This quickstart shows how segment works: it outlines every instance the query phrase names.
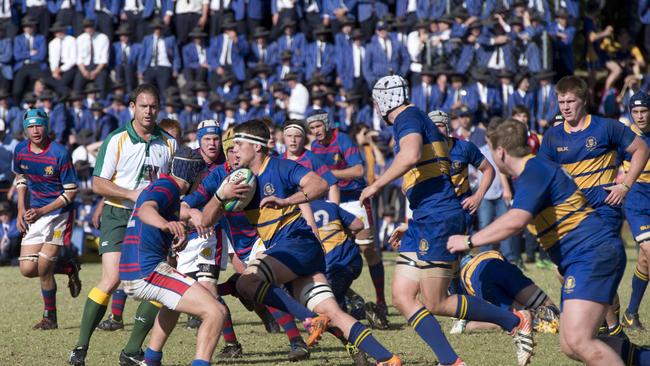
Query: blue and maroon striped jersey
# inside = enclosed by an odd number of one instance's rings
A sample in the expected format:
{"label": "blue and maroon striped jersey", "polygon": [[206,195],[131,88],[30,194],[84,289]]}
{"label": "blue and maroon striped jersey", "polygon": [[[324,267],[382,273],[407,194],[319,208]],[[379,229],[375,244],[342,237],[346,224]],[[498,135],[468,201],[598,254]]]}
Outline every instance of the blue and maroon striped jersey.
{"label": "blue and maroon striped jersey", "polygon": [[[328,167],[323,160],[311,151],[305,149],[300,157],[294,161],[302,166],[307,168],[315,172],[320,176],[331,186],[338,183],[338,179],[336,178]],[[285,151],[283,158],[287,159],[287,154]]]}
{"label": "blue and maroon striped jersey", "polygon": [[[41,208],[51,203],[64,193],[65,189],[72,190],[76,189],[77,179],[76,171],[72,163],[71,156],[64,146],[52,140],[43,152],[37,154],[32,152],[30,140],[24,140],[16,146],[13,159],[13,172],[26,176],[30,199],[30,208]],[[51,212],[49,215],[71,212],[74,208],[74,204],[68,204],[62,208]]]}
{"label": "blue and maroon striped jersey", "polygon": [[[363,160],[358,147],[347,135],[339,133],[339,130],[334,130],[329,145],[324,145],[316,140],[312,142],[311,151],[316,155],[327,165],[330,170],[339,170],[348,168],[357,165],[363,165]],[[341,201],[345,202],[357,200],[361,192],[366,185],[364,178],[359,178],[351,180],[338,180],[338,184],[341,192]]]}
{"label": "blue and maroon striped jersey", "polygon": [[173,235],[165,232],[153,226],[148,225],[142,222],[138,212],[145,202],[152,201],[156,203],[158,207],[157,211],[166,221],[177,221],[180,208],[180,189],[176,183],[169,175],[161,174],[159,179],[149,185],[139,196],[132,214],[129,220],[121,248],[121,256],[119,268],[121,280],[135,280],[144,278],[151,274],[159,263],[165,261],[171,247]]}

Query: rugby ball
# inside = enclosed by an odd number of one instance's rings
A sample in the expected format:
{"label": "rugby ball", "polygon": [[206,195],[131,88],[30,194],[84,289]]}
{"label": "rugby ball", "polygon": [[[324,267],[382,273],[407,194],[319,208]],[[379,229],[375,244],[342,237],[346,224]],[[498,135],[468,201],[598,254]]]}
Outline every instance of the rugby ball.
{"label": "rugby ball", "polygon": [[256,181],[256,177],[250,169],[246,168],[241,168],[232,172],[226,177],[222,183],[222,187],[227,182],[236,182],[241,180],[240,184],[246,184],[252,187],[251,188],[242,199],[231,199],[224,202],[224,207],[226,211],[233,212],[238,212],[243,210],[251,201],[255,194],[257,182]]}

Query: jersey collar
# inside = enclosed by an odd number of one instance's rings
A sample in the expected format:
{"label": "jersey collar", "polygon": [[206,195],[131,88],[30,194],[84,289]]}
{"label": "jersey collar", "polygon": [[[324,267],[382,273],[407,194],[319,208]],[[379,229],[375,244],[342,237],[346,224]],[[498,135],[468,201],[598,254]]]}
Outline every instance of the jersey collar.
{"label": "jersey collar", "polygon": [[[148,143],[142,137],[138,135],[133,126],[134,120],[132,120],[126,124],[126,130],[130,139],[133,144],[140,143]],[[156,124],[149,140],[151,142],[162,137],[161,129]]]}
{"label": "jersey collar", "polygon": [[592,115],[588,114],[586,117],[586,120],[582,129],[577,131],[571,131],[570,129],[571,127],[566,120],[563,123],[563,127],[565,132],[569,134],[574,133],[580,132],[586,130],[589,126],[591,122],[592,118]]}
{"label": "jersey collar", "polygon": [[257,175],[259,176],[264,172],[270,161],[270,156],[266,156],[261,166]]}

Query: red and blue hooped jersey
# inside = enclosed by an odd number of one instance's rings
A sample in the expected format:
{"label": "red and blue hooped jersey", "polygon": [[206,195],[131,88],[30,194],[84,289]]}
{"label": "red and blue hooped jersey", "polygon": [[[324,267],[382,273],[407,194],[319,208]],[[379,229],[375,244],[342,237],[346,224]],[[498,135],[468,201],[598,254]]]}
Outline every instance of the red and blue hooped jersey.
{"label": "red and blue hooped jersey", "polygon": [[169,175],[161,174],[159,179],[147,186],[138,198],[128,223],[123,242],[121,243],[120,280],[134,280],[144,278],[151,274],[159,263],[165,261],[170,250],[173,238],[172,234],[164,232],[156,227],[143,223],[139,215],[140,208],[145,202],[154,201],[158,207],[157,211],[166,221],[177,221],[180,208],[180,189],[176,183]]}
{"label": "red and blue hooped jersey", "polygon": [[[76,189],[77,179],[76,171],[72,163],[71,156],[64,146],[54,141],[50,141],[49,145],[40,153],[31,152],[31,144],[29,140],[24,140],[16,146],[13,158],[13,173],[24,175],[27,179],[31,208],[41,208],[51,203],[64,193],[65,189]],[[71,212],[74,208],[74,204],[69,204],[60,209],[53,211],[48,215]]]}
{"label": "red and blue hooped jersey", "polygon": [[[303,166],[315,172],[320,176],[331,186],[338,183],[338,180],[333,174],[326,164],[322,161],[320,157],[310,151],[305,149],[300,157],[294,161]],[[287,160],[287,154],[285,151],[283,158]]]}

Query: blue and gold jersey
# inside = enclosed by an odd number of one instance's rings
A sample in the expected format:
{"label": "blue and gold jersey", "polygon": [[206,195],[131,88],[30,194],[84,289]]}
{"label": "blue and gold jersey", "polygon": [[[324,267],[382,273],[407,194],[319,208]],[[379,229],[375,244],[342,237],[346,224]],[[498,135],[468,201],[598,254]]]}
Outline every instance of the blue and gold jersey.
{"label": "blue and gold jersey", "polygon": [[515,194],[512,208],[528,211],[533,216],[533,220],[528,226],[529,231],[536,236],[543,247],[548,252],[555,263],[559,264],[576,248],[597,243],[604,237],[602,228],[606,225],[589,204],[586,197],[567,173],[561,167],[550,161],[529,155],[525,160],[525,166],[523,172],[515,181]]}
{"label": "blue and gold jersey", "polygon": [[469,164],[478,169],[485,158],[476,145],[470,142],[457,139],[452,137],[448,139],[448,144],[450,153],[451,167],[451,179],[456,195],[460,198],[461,202],[464,198],[470,197],[472,193],[470,189],[468,176]]}
{"label": "blue and gold jersey", "polygon": [[537,156],[559,163],[572,176],[578,186],[584,193],[592,207],[597,208],[603,205],[608,193],[604,188],[615,184],[615,180],[620,159],[617,152],[623,150],[631,144],[635,137],[633,132],[617,121],[593,115],[588,115],[584,129],[580,131],[570,132],[566,122],[551,128],[545,135]]}
{"label": "blue and gold jersey", "polygon": [[[650,160],[647,160],[644,168],[639,176],[630,193],[635,190],[643,190],[646,192],[650,192]],[[650,131],[643,133],[636,125],[632,125],[630,129],[634,134],[638,136],[650,147]],[[624,152],[624,157],[623,166],[626,173],[629,169],[632,155],[630,153]],[[625,201],[629,200],[629,194],[628,196]]]}
{"label": "blue and gold jersey", "polygon": [[472,296],[476,296],[476,291],[473,285],[479,282],[479,276],[486,264],[491,260],[505,261],[503,256],[498,251],[490,250],[481,253],[466,261],[464,259],[461,263],[460,280],[461,285],[466,293]]}
{"label": "blue and gold jersey", "polygon": [[[636,181],[632,186],[626,197],[623,205],[627,221],[634,238],[639,243],[643,242],[650,239],[650,160],[648,160],[643,170]],[[636,125],[632,125],[631,130],[637,135],[641,137],[644,142],[650,146],[650,132],[642,133]],[[623,165],[626,173],[629,169],[631,158],[631,154],[625,152]]]}
{"label": "blue and gold jersey", "polygon": [[319,236],[325,252],[326,267],[328,272],[338,269],[348,267],[349,264],[361,254],[358,247],[351,239],[346,230],[352,223],[356,217],[352,214],[344,210],[339,206],[331,202],[320,200],[315,200],[310,203],[319,232]]}
{"label": "blue and gold jersey", "polygon": [[414,220],[433,215],[463,210],[455,193],[450,177],[450,160],[446,137],[440,133],[424,112],[413,106],[410,106],[400,113],[394,121],[394,128],[396,144],[394,153],[398,154],[400,149],[399,141],[410,134],[419,134],[422,138],[422,150],[419,162],[403,176],[403,183],[402,187],[409,201]]}

